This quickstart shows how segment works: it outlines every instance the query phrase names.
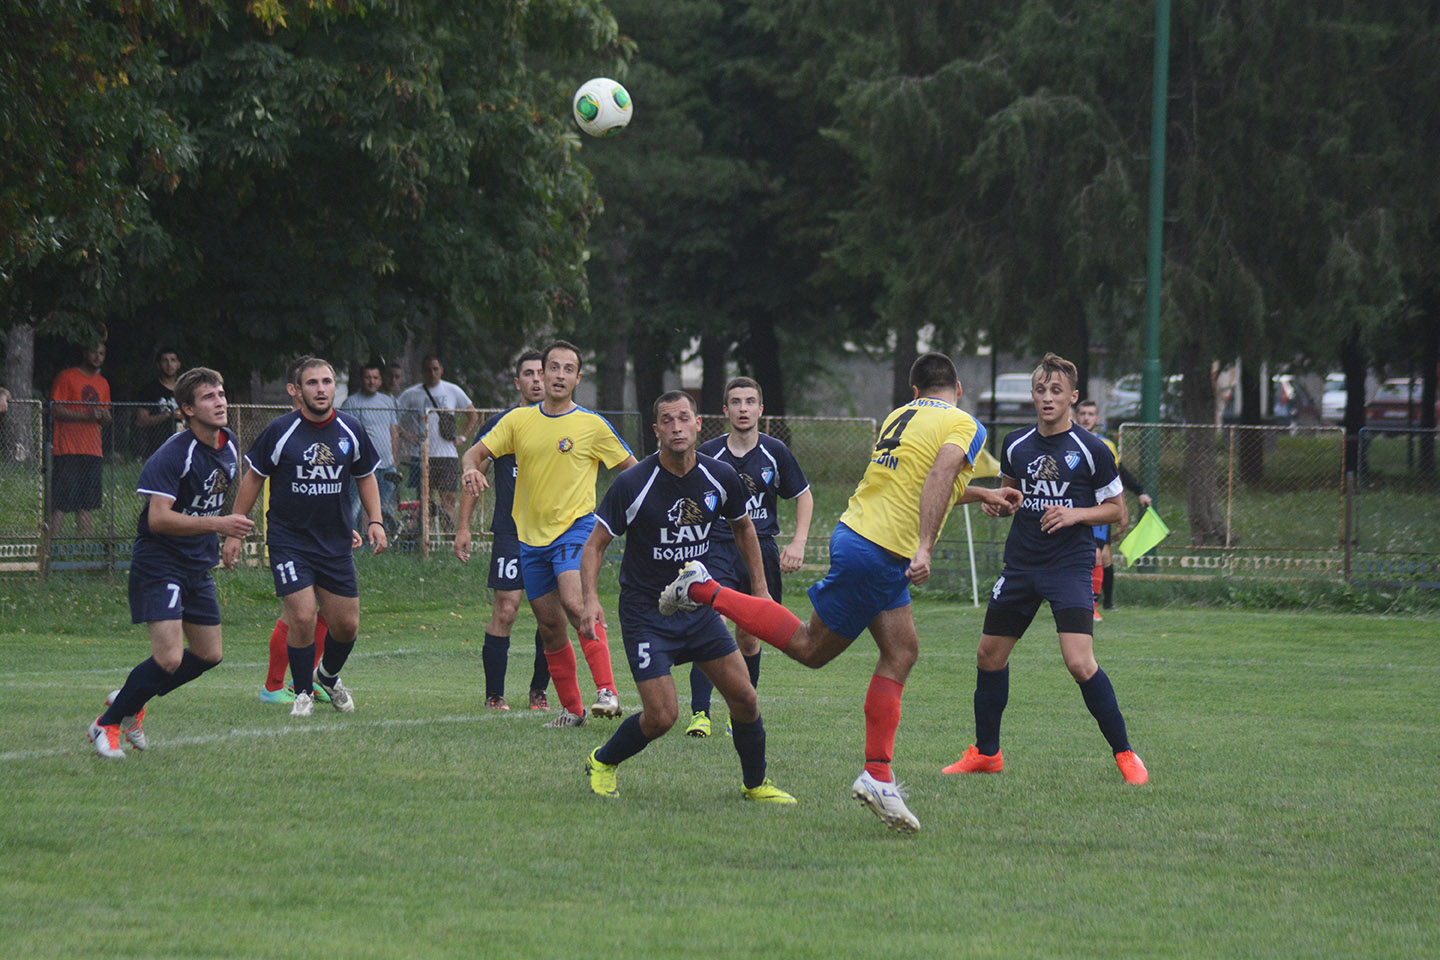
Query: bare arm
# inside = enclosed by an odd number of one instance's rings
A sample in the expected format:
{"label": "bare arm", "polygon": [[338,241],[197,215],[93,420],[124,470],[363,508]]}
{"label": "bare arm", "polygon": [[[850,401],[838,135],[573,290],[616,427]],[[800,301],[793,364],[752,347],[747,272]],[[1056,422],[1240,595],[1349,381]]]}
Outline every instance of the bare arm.
{"label": "bare arm", "polygon": [[477,495],[490,487],[485,475],[494,458],[492,453],[480,440],[463,453],[461,464],[462,472],[462,487],[465,492],[473,492]]}
{"label": "bare arm", "polygon": [[952,505],[954,482],[968,461],[965,451],[955,444],[943,444],[938,453],[922,489],[919,512],[919,539],[916,552],[907,571],[907,577],[915,584],[922,583],[929,578],[931,553],[943,522]]}
{"label": "bare arm", "polygon": [[465,428],[462,432],[465,437],[472,437],[479,419],[478,412],[471,403],[464,411],[466,418],[466,424]]}
{"label": "bare arm", "polygon": [[366,538],[373,548],[374,555],[383,552],[388,546],[388,538],[383,522],[382,511],[377,478],[373,472],[365,476],[356,478],[356,487],[362,505],[369,520],[367,524]]}
{"label": "bare arm", "polygon": [[455,536],[452,549],[456,557],[463,563],[468,563],[471,552],[472,539],[471,522],[475,508],[480,498],[480,493],[466,484],[462,490],[458,506]]}
{"label": "bare arm", "polygon": [[[265,478],[252,469],[247,469],[242,477],[236,496],[233,514],[248,518],[264,482]],[[222,563],[229,569],[233,569],[240,553],[242,545],[241,538],[228,533],[222,551]]]}
{"label": "bare arm", "polygon": [[1080,524],[1094,526],[1108,524],[1118,524],[1123,516],[1123,493],[1107,499],[1093,507],[1075,507],[1053,506],[1047,507],[1041,517],[1040,527],[1043,532],[1052,533],[1069,526]]}
{"label": "bare arm", "polygon": [[796,520],[795,535],[780,555],[780,564],[782,572],[793,572],[800,569],[804,561],[806,544],[808,540],[808,533],[813,514],[814,498],[808,487],[796,497]]}
{"label": "bare arm", "polygon": [[582,610],[577,630],[581,636],[590,639],[594,638],[597,623],[602,629],[606,626],[603,609],[598,597],[598,578],[605,551],[614,538],[602,523],[596,523],[582,549],[580,570],[582,593]]}
{"label": "bare arm", "polygon": [[167,536],[194,536],[214,533],[229,537],[243,537],[253,529],[254,524],[248,516],[237,513],[215,516],[194,516],[175,510],[173,498],[157,494],[150,494],[147,510],[147,519],[150,531]]}

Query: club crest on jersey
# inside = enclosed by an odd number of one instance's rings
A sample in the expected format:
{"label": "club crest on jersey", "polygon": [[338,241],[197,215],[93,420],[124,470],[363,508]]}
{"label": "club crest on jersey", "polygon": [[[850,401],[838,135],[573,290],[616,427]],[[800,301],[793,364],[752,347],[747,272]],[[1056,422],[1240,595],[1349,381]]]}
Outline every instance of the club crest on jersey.
{"label": "club crest on jersey", "polygon": [[[698,503],[690,499],[682,497],[674,502],[665,515],[674,529],[661,528],[659,532],[661,544],[691,543],[703,541],[708,537],[712,524],[705,521],[705,514]],[[712,491],[704,495],[709,509],[713,510],[718,499]]]}
{"label": "club crest on jersey", "polygon": [[768,486],[772,482],[775,473],[773,468],[766,467],[761,469],[761,475],[763,483]]}
{"label": "club crest on jersey", "polygon": [[342,456],[348,456],[350,449],[350,442],[348,438],[342,438],[337,442]]}
{"label": "club crest on jersey", "polygon": [[568,453],[574,448],[574,441],[570,438],[566,437],[561,439],[557,442],[557,452],[564,454]]}
{"label": "club crest on jersey", "polygon": [[709,491],[703,497],[707,511],[714,511],[718,503],[718,495],[713,491]]}
{"label": "club crest on jersey", "polygon": [[1067,468],[1073,471],[1079,464],[1081,459],[1079,453],[1071,451],[1066,453],[1064,458]]}
{"label": "club crest on jersey", "polygon": [[307,447],[302,454],[303,463],[296,465],[296,477],[301,480],[339,480],[343,468],[337,463],[333,452],[325,442],[316,442]]}

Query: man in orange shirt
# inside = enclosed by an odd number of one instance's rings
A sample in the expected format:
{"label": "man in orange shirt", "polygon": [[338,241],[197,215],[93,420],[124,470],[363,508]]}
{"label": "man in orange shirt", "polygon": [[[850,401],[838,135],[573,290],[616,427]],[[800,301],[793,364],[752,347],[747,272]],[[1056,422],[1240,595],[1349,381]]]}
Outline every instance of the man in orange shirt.
{"label": "man in orange shirt", "polygon": [[51,535],[59,534],[66,513],[75,513],[77,535],[82,538],[91,535],[92,511],[101,507],[103,453],[101,431],[111,420],[109,383],[99,372],[107,355],[104,341],[84,348],[80,365],[60,371],[52,386],[54,425]]}

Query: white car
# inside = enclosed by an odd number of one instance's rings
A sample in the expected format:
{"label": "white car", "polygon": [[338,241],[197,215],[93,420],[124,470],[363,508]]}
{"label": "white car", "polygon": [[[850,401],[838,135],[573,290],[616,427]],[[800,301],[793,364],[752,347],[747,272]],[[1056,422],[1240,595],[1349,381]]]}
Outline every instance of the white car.
{"label": "white car", "polygon": [[1007,373],[997,375],[994,386],[982,395],[979,406],[980,416],[986,420],[997,420],[1026,419],[1034,416],[1034,408],[1031,390],[1031,373]]}
{"label": "white car", "polygon": [[1345,373],[1328,373],[1325,379],[1324,389],[1321,405],[1321,417],[1323,423],[1341,423],[1344,418],[1347,400],[1345,378]]}

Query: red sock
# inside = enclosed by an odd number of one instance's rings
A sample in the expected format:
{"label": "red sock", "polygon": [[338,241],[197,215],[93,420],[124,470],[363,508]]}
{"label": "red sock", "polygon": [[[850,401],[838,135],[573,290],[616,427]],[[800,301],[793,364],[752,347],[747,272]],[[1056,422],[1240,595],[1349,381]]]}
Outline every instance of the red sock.
{"label": "red sock", "polygon": [[288,625],[283,619],[278,619],[270,637],[265,690],[275,691],[284,687],[284,680],[289,664],[287,647]]}
{"label": "red sock", "polygon": [[316,623],[316,627],[314,635],[315,657],[315,667],[319,667],[324,650],[325,644],[325,639],[328,633],[328,625],[324,619],[317,614]]}
{"label": "red sock", "polygon": [[[707,581],[691,586],[691,599],[707,604],[750,634],[784,652],[802,622],[786,608],[770,599],[757,597]],[[702,596],[710,592],[713,585],[713,594],[708,597]],[[703,595],[697,596],[695,591]]]}
{"label": "red sock", "polygon": [[864,704],[866,734],[865,743],[865,770],[877,780],[890,783],[893,779],[890,765],[893,757],[894,741],[900,718],[903,683],[874,674],[868,688]]}
{"label": "red sock", "polygon": [[1102,565],[1096,564],[1092,569],[1092,594],[1097,597],[1101,596],[1103,581],[1103,573],[1104,569]]}
{"label": "red sock", "polygon": [[597,689],[604,688],[615,692],[612,664],[606,633],[603,627],[597,623],[595,627],[595,637],[591,639],[580,638],[580,645]]}
{"label": "red sock", "polygon": [[568,641],[558,650],[552,651],[546,648],[545,655],[555,689],[563,708],[573,714],[584,716],[585,712],[577,681],[577,662],[573,648]]}

